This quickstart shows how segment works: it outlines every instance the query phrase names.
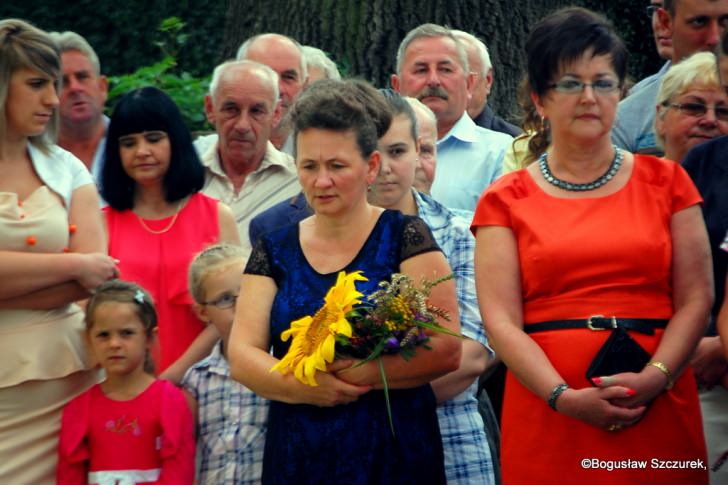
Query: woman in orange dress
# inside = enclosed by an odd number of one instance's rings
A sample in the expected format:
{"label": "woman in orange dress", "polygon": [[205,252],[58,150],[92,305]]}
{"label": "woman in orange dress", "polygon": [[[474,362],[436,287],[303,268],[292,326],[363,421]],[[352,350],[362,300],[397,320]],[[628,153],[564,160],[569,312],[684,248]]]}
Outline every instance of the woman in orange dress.
{"label": "woman in orange dress", "polygon": [[[651,156],[634,155],[611,145],[610,134],[626,70],[626,50],[605,19],[585,9],[571,8],[551,14],[536,25],[527,42],[529,83],[532,99],[545,125],[539,136],[550,137],[551,145],[535,164],[502,177],[485,192],[478,205],[472,227],[476,234],[476,279],[481,310],[491,342],[509,368],[502,417],[502,475],[504,484],[585,483],[707,483],[706,457],[696,385],[688,366],[689,358],[705,327],[713,295],[708,242],[699,207],[700,196],[683,169],[676,163]],[[627,335],[644,349],[644,360],[630,360],[618,349],[610,358],[622,371],[596,374],[590,382],[585,375],[594,358],[610,336]]]}
{"label": "woman in orange dress", "polygon": [[151,86],[128,92],[115,107],[109,126],[101,179],[101,192],[109,206],[104,209],[109,239],[109,254],[118,259],[121,278],[138,283],[152,294],[158,313],[159,355],[153,355],[159,377],[178,384],[188,368],[209,353],[219,337],[213,327],[204,325],[194,313],[187,283],[188,268],[195,254],[212,244],[219,242],[240,243],[232,211],[226,205],[199,192],[204,183],[204,170],[194,149],[189,132],[178,108],[170,97],[160,90]]}

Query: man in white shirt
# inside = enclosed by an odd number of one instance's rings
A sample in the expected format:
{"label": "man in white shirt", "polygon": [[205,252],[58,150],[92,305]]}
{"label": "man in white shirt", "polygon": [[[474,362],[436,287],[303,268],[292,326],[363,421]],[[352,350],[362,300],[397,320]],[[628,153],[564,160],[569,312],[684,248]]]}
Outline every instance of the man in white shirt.
{"label": "man in white shirt", "polygon": [[89,43],[77,33],[67,31],[62,33],[54,32],[50,34],[57,43],[61,52],[63,79],[59,102],[60,125],[58,143],[61,147],[69,151],[82,161],[97,181],[100,174],[106,137],[106,131],[109,120],[103,113],[104,105],[107,99],[108,89],[108,82],[105,76],[101,75],[99,59]]}
{"label": "man in white shirt", "polygon": [[208,94],[205,99],[205,108],[208,120],[215,126],[217,140],[213,142],[209,137],[196,143],[200,152],[202,162],[206,169],[206,180],[203,192],[222,201],[231,208],[235,216],[242,244],[248,253],[251,249],[248,233],[249,222],[254,216],[277,203],[298,193],[300,188],[292,158],[276,149],[270,141],[273,128],[280,120],[281,113],[278,88],[278,75],[270,67],[251,61],[230,61],[222,64],[215,69]]}
{"label": "man in white shirt", "polygon": [[437,150],[437,162],[431,196],[449,208],[474,211],[481,192],[501,174],[503,157],[512,140],[510,136],[477,126],[465,111],[472,92],[474,77],[469,68],[466,52],[462,44],[449,29],[435,24],[424,24],[409,32],[400,45],[397,56],[396,74],[391,76],[392,88],[403,95],[418,98],[436,114],[438,135]]}

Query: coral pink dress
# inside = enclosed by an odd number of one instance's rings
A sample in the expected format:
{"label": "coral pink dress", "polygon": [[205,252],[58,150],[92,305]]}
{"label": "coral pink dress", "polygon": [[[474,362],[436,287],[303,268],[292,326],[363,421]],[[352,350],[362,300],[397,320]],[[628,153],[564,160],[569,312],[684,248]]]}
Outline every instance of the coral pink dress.
{"label": "coral pink dress", "polygon": [[135,398],[127,401],[117,401],[107,398],[100,385],[96,385],[69,403],[63,412],[59,448],[59,459],[57,471],[57,485],[97,484],[101,485],[112,484],[117,485],[158,484],[191,485],[194,479],[195,447],[193,418],[182,392],[169,382],[158,379]]}
{"label": "coral pink dress", "polygon": [[[524,324],[561,319],[584,319],[593,315],[641,318],[670,318],[672,314],[672,243],[670,225],[672,214],[701,202],[697,190],[679,164],[654,157],[635,155],[633,172],[627,184],[615,193],[604,197],[571,199],[554,197],[544,192],[525,169],[504,175],[481,196],[472,226],[507,226],[515,234],[521,271]],[[707,483],[707,470],[698,466],[707,462],[696,384],[690,367],[684,371],[671,390],[663,392],[651,403],[640,422],[619,432],[609,432],[551,410],[546,402],[525,387],[509,372],[503,404],[501,452],[503,484],[644,484]],[[590,386],[584,372],[611,332],[585,329],[561,329],[530,334],[568,385],[577,389]],[[654,354],[664,330],[658,328],[653,336],[629,332],[650,354]],[[658,468],[667,461],[677,468]]]}
{"label": "coral pink dress", "polygon": [[193,300],[188,290],[188,268],[195,254],[219,240],[218,201],[200,193],[192,194],[186,205],[175,216],[158,220],[141,220],[132,210],[118,211],[108,207],[104,209],[107,220],[109,236],[109,254],[119,260],[120,277],[125,280],[136,282],[149,291],[153,297],[158,314],[158,334],[160,345],[160,356],[154,356],[156,372],[160,373],[177,360],[204,329],[204,324],[197,318],[192,309]]}

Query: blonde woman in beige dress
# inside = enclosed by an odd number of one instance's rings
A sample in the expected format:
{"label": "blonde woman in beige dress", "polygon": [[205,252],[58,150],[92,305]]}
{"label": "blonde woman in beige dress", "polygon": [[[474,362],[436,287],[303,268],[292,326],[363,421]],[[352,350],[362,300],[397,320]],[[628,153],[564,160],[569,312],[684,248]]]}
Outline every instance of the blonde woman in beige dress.
{"label": "blonde woman in beige dress", "polygon": [[53,484],[61,410],[65,403],[97,381],[98,375],[86,352],[83,336],[83,312],[74,302],[86,298],[96,286],[116,274],[115,262],[105,254],[105,243],[96,189],[85,167],[74,156],[52,144],[57,122],[58,91],[61,73],[59,51],[47,34],[22,21],[11,19],[0,21],[0,187],[0,360],[0,483],[16,485]]}

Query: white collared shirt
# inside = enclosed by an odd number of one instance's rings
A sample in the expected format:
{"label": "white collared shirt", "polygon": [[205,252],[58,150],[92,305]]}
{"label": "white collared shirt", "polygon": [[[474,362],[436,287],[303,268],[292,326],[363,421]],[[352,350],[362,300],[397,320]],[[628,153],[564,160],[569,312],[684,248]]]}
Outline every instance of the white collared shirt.
{"label": "white collared shirt", "polygon": [[255,216],[279,202],[291,198],[301,190],[293,160],[290,156],[277,150],[272,143],[268,142],[265,155],[258,168],[247,176],[240,190],[236,191],[231,181],[225,173],[220,160],[216,134],[199,139],[195,143],[202,162],[206,169],[206,180],[202,192],[219,200],[229,206],[234,214],[243,249],[249,254],[252,248],[249,239],[249,223]]}
{"label": "white collared shirt", "polygon": [[481,193],[501,174],[504,155],[512,142],[511,136],[477,126],[465,111],[460,119],[443,138],[437,141],[437,156],[434,179],[431,189],[432,197],[450,209],[474,211]]}

